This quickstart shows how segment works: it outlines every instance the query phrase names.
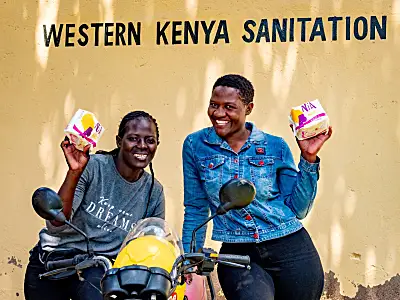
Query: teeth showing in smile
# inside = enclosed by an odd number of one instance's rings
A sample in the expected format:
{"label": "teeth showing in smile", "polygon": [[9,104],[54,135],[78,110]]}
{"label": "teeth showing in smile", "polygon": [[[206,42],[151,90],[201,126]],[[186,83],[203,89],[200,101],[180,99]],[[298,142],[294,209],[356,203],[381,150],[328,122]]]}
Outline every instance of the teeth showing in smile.
{"label": "teeth showing in smile", "polygon": [[147,157],[147,155],[145,154],[134,154],[135,157],[140,160],[145,160]]}
{"label": "teeth showing in smile", "polygon": [[217,125],[225,125],[230,122],[227,121],[217,120],[216,120]]}

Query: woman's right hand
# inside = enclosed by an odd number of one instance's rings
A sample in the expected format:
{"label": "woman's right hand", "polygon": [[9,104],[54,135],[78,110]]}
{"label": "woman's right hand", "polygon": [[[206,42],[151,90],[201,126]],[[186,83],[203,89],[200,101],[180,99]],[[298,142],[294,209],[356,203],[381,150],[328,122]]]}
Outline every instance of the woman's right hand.
{"label": "woman's right hand", "polygon": [[90,144],[88,145],[81,151],[77,149],[76,148],[74,144],[72,144],[67,136],[65,136],[65,138],[61,143],[60,147],[61,146],[69,168],[69,170],[79,172],[83,172],[89,160],[89,156]]}

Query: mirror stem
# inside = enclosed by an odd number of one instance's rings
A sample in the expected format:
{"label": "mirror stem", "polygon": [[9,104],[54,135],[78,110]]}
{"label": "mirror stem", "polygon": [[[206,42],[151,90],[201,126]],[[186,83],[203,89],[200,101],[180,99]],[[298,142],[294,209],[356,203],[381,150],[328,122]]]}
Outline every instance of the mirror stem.
{"label": "mirror stem", "polygon": [[80,229],[68,221],[66,219],[64,222],[69,226],[78,232],[85,237],[87,244],[87,250],[88,254],[93,255],[93,250],[90,244],[89,237]]}
{"label": "mirror stem", "polygon": [[199,229],[205,225],[216,216],[217,216],[217,213],[216,213],[211,216],[205,221],[201,224],[195,228],[192,234],[192,238],[190,246],[190,252],[193,253],[195,252],[196,238],[196,233]]}

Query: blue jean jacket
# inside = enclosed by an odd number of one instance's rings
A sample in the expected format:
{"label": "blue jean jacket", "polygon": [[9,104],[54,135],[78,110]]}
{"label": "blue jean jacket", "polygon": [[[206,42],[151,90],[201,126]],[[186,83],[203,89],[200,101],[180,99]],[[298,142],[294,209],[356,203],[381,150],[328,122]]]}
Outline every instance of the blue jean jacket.
{"label": "blue jean jacket", "polygon": [[[263,132],[256,128],[254,124],[247,122],[246,127],[251,131],[251,135],[238,153],[234,152],[225,140],[220,138],[212,127],[203,129],[187,136],[184,142],[182,151],[184,180],[184,204],[185,208],[182,239],[185,252],[189,251],[189,247],[193,230],[209,217],[209,212],[214,213],[219,205],[219,190],[224,183],[233,178],[244,178],[253,182],[256,188],[256,196],[253,202],[245,208],[238,210],[233,210],[222,216],[217,216],[213,221],[212,239],[223,242],[234,243],[240,243],[259,242],[284,236],[294,232],[303,227],[299,219],[304,219],[310,210],[316,194],[319,171],[319,157],[316,163],[309,163],[301,157],[297,171],[292,154],[286,142],[281,138]],[[197,232],[196,249],[203,247],[206,233],[206,226]]]}

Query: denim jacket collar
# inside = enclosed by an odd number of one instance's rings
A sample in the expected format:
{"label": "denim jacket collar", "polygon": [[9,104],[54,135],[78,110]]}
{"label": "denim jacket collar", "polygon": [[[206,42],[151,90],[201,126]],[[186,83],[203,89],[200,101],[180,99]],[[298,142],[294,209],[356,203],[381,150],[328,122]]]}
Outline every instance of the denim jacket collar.
{"label": "denim jacket collar", "polygon": [[[266,140],[263,132],[256,127],[252,122],[246,122],[245,125],[247,129],[251,131],[251,133],[246,143],[245,142],[244,148],[248,143],[259,144],[266,144]],[[207,133],[204,138],[204,142],[208,143],[209,144],[218,145],[223,148],[229,147],[226,141],[217,135],[214,128],[213,127],[209,127],[209,129]]]}

